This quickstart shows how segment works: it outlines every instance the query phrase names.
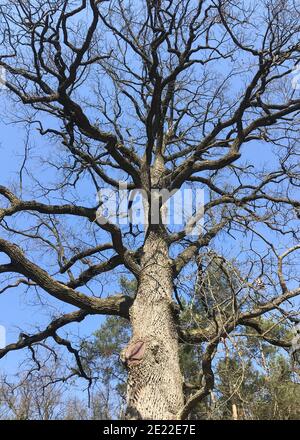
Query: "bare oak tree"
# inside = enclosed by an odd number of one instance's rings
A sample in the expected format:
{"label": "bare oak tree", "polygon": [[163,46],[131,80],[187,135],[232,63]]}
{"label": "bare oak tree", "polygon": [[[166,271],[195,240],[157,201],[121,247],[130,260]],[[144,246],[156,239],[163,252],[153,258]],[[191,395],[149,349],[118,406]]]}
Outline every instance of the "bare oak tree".
{"label": "bare oak tree", "polygon": [[[300,60],[300,14],[298,2],[292,0],[238,1],[224,0],[46,0],[7,0],[0,5],[1,41],[0,65],[6,73],[4,99],[10,98],[15,106],[14,120],[23,123],[39,145],[31,156],[30,139],[26,141],[24,162],[20,172],[20,185],[0,187],[2,202],[0,252],[9,259],[0,268],[4,283],[0,293],[23,284],[30,291],[43,292],[73,307],[70,312],[56,317],[47,327],[35,334],[22,333],[18,341],[0,350],[0,358],[11,351],[29,347],[32,351],[43,339],[52,338],[75,356],[79,367],[74,374],[85,375],[79,352],[57,332],[69,323],[80,322],[88,315],[115,315],[130,319],[132,339],[120,356],[128,369],[127,419],[185,419],[197,403],[212,392],[214,385],[213,360],[221,344],[234,344],[236,335],[241,335],[243,327],[250,327],[258,338],[288,349],[292,341],[274,337],[273,329],[262,326],[261,316],[271,314],[279,320],[297,321],[297,302],[293,301],[300,293],[296,267],[299,244],[300,203],[297,199],[299,184],[299,151],[298,146],[300,103],[296,70]],[[118,191],[125,181],[133,196],[138,189],[146,195],[146,225],[144,230],[131,222],[128,226],[111,221],[101,211],[104,201],[94,196],[103,187]],[[205,190],[205,205],[179,230],[165,223],[163,190],[180,191],[188,186]],[[180,344],[203,344],[201,386],[185,400],[184,380],[179,363]],[[137,279],[137,295],[112,295],[108,282],[117,278],[122,271]],[[229,296],[209,288],[208,266],[222,272],[232,287]],[[180,308],[189,308],[197,297],[203,304],[203,313],[191,316],[191,326],[183,329],[180,323]],[[188,232],[204,211],[204,228],[197,236]],[[150,214],[158,207],[159,221],[154,223]],[[257,151],[267,158],[266,165],[257,159]],[[228,251],[235,240],[235,257]]]}

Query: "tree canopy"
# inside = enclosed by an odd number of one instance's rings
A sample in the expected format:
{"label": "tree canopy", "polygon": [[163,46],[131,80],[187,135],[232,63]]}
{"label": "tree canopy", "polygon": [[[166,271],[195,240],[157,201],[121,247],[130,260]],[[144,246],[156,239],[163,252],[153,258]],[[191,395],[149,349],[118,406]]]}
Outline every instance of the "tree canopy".
{"label": "tree canopy", "polygon": [[[2,182],[0,187],[1,205],[0,214],[1,294],[9,295],[11,289],[22,286],[30,291],[35,302],[55,305],[59,311],[46,326],[35,333],[24,330],[17,341],[0,350],[0,358],[15,350],[29,348],[31,354],[45,340],[51,340],[75,356],[78,368],[69,376],[93,377],[86,373],[79,351],[63,332],[66,325],[81,322],[89,315],[114,316],[128,320],[131,330],[129,343],[122,349],[121,358],[128,373],[126,418],[187,419],[199,403],[211,396],[216,386],[214,364],[224,343],[233,349],[243,338],[256,337],[258,341],[289,350],[293,345],[291,333],[277,331],[283,323],[291,328],[299,322],[299,149],[298,144],[300,104],[298,77],[300,54],[300,11],[295,0],[238,1],[224,0],[71,0],[0,1],[0,66],[3,72],[1,100],[8,110],[6,120],[22,126],[25,134],[24,159],[14,182]],[[192,394],[184,394],[184,374],[180,366],[180,353],[185,344],[199,353],[200,381]],[[203,192],[204,203],[198,201],[179,226],[168,217],[174,193],[183,195],[186,189]],[[136,285],[136,292],[118,292],[117,281],[122,274]],[[107,199],[115,199],[121,215],[117,221],[106,213]],[[143,222],[133,221],[139,192],[143,200]],[[239,363],[235,356],[229,356],[227,368],[238,371]],[[124,187],[130,194],[123,205],[120,199]],[[220,378],[224,367],[218,362]],[[113,331],[113,326],[101,330]]]}

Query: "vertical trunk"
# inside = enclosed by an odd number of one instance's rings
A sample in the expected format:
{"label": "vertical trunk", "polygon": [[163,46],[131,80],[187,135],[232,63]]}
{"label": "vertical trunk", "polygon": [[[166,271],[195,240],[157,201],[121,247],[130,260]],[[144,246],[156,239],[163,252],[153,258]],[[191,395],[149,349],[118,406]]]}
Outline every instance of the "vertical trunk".
{"label": "vertical trunk", "polygon": [[236,404],[232,404],[232,416],[233,420],[238,420],[238,415],[237,406]]}
{"label": "vertical trunk", "polygon": [[171,269],[168,253],[168,246],[158,231],[151,231],[146,240],[141,265],[142,267],[137,294],[131,313],[131,321],[133,332],[132,340],[122,354],[128,368],[128,404],[126,417],[130,419],[161,419],[168,420],[176,418],[176,414],[183,405],[183,392],[181,371],[179,365],[178,342],[174,311],[172,304],[172,293],[173,289]]}

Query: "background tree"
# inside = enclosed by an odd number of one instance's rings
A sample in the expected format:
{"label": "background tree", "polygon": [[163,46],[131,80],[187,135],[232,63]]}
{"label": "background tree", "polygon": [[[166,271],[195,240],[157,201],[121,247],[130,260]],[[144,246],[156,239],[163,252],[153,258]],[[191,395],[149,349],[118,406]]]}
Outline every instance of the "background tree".
{"label": "background tree", "polygon": [[[214,390],[213,360],[225,339],[233,346],[241,336],[241,327],[251,328],[257,336],[270,344],[288,348],[292,341],[272,336],[273,325],[264,329],[259,318],[266,315],[279,322],[296,320],[297,302],[293,301],[300,293],[297,270],[299,245],[299,161],[298,138],[300,101],[293,72],[300,60],[299,34],[300,28],[299,12],[293,0],[257,2],[222,0],[178,0],[132,2],[128,0],[32,1],[11,0],[0,3],[1,39],[0,66],[7,72],[4,82],[11,100],[15,103],[14,118],[25,123],[28,134],[19,184],[0,186],[2,199],[0,252],[4,255],[0,271],[3,277],[2,293],[20,284],[44,297],[43,292],[71,307],[36,334],[22,333],[18,341],[0,351],[1,358],[12,350],[34,346],[49,337],[76,357],[78,368],[71,373],[92,380],[86,373],[78,350],[58,332],[67,324],[81,321],[89,314],[116,315],[129,320],[133,335],[121,355],[128,372],[126,418],[183,419]],[[95,206],[95,194],[104,187],[117,191],[125,182],[130,191],[143,190],[145,211],[145,228],[135,226],[131,215],[127,226],[105,218],[101,196]],[[200,280],[212,254],[215,266],[224,271],[234,259],[238,267],[229,297],[206,292],[208,285],[205,279],[198,294],[204,308],[202,313],[191,317],[189,326],[182,325],[174,298],[191,311]],[[187,187],[203,188],[207,199],[180,228],[164,222],[165,204],[172,191],[180,191]],[[185,400],[179,353],[181,343],[201,345],[201,387]],[[137,281],[137,295],[112,295],[114,279],[122,271]],[[202,232],[190,234],[201,215],[205,217]],[[265,164],[250,153],[258,146],[267,159]],[[31,155],[30,133],[41,146]]]}
{"label": "background tree", "polygon": [[[3,377],[1,381],[0,397],[1,419],[40,419],[95,420],[123,418],[126,405],[126,370],[120,361],[119,354],[130,338],[129,324],[125,319],[116,317],[107,317],[105,321],[89,341],[81,341],[85,362],[85,371],[97,371],[101,372],[89,389],[82,393],[79,384],[66,382],[63,378],[68,376],[69,372],[67,367],[62,368],[57,359],[49,364],[49,356],[40,356],[39,370],[33,359],[28,364],[26,374],[23,367],[13,381]],[[270,420],[298,420],[300,416],[298,403],[300,397],[299,378],[293,369],[290,356],[282,349],[259,340],[248,330],[247,340],[242,338],[236,346],[227,347],[225,343],[219,353],[214,366],[216,387],[213,392],[205,399],[194,407],[189,416],[193,420],[209,419]],[[201,384],[201,347],[182,343],[180,353],[181,368],[185,373],[185,382],[184,391],[187,399]],[[284,325],[279,330],[275,325],[276,335],[289,333]],[[128,282],[122,278],[121,284],[128,287]],[[188,315],[182,320],[188,322]],[[275,323],[267,322],[265,327]]]}
{"label": "background tree", "polygon": [[216,415],[220,419],[262,420],[299,420],[300,416],[299,409],[296,403],[299,399],[299,378],[293,371],[289,358],[280,353],[279,349],[274,347],[271,348],[255,340],[254,343],[240,344],[239,351],[229,357],[227,353],[224,359],[220,360],[217,366],[217,387],[219,396]]}

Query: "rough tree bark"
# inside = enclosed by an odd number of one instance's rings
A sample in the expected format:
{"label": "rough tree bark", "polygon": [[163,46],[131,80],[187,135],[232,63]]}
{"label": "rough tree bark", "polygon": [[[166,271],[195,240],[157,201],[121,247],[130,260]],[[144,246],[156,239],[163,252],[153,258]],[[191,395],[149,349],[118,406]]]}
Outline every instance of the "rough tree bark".
{"label": "rough tree bark", "polygon": [[142,258],[142,266],[137,294],[131,313],[131,320],[133,332],[133,336],[124,353],[128,368],[129,375],[128,386],[128,402],[127,417],[133,419],[174,419],[183,405],[183,394],[182,377],[179,364],[178,341],[176,326],[176,319],[173,308],[172,297],[173,288],[170,261],[168,254],[168,247],[160,232],[153,231],[149,233],[144,248],[144,254]]}
{"label": "rough tree bark", "polygon": [[[145,176],[145,192],[152,196],[144,205],[148,224],[141,260],[141,268],[138,280],[138,286],[136,298],[130,312],[130,319],[133,333],[132,338],[123,353],[123,358],[128,369],[127,418],[132,419],[175,419],[184,403],[183,388],[183,382],[179,362],[179,352],[178,335],[176,323],[176,313],[172,299],[173,293],[173,276],[168,244],[162,218],[164,208],[161,200],[154,199],[153,194],[153,188],[159,189],[161,177],[164,171],[164,162],[160,156],[151,168],[151,177]],[[157,225],[151,221],[151,214],[155,208],[158,219]]]}

